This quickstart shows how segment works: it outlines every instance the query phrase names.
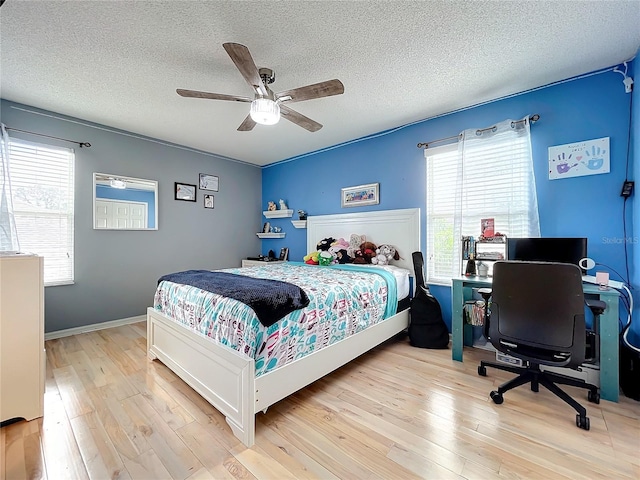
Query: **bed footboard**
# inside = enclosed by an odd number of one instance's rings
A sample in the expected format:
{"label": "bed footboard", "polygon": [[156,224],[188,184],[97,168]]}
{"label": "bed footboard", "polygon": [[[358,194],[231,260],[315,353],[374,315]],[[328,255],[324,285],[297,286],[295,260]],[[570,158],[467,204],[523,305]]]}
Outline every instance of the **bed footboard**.
{"label": "bed footboard", "polygon": [[234,434],[246,446],[251,447],[255,440],[255,370],[254,361],[214,343],[186,327],[168,318],[163,314],[150,307],[147,311],[147,353],[150,360],[157,358],[224,415]]}
{"label": "bed footboard", "polygon": [[234,434],[246,447],[251,447],[255,440],[255,414],[320,378],[407,328],[409,323],[409,312],[406,310],[357,334],[261,376],[255,379],[255,361],[242,356],[234,351],[219,345],[151,308],[147,310],[147,325],[148,359],[157,359],[162,362],[224,415]]}

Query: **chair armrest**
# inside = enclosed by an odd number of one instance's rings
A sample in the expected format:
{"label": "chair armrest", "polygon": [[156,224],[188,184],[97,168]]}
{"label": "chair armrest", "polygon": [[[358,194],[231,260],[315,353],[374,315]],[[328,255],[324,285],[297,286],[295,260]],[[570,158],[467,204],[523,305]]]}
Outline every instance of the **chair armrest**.
{"label": "chair armrest", "polygon": [[606,304],[604,301],[592,299],[585,299],[586,304],[591,310],[594,315],[601,315],[606,309]]}
{"label": "chair armrest", "polygon": [[479,287],[478,292],[483,298],[483,299],[488,300],[490,297],[492,293],[492,289],[490,288],[480,288]]}

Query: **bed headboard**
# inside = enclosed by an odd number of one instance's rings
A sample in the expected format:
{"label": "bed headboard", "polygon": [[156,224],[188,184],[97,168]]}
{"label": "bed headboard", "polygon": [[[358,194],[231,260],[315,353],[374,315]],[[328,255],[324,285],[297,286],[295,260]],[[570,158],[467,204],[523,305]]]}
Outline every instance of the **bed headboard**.
{"label": "bed headboard", "polygon": [[338,239],[342,237],[348,241],[351,234],[365,235],[367,239],[378,245],[383,244],[389,244],[395,246],[401,256],[400,260],[391,263],[413,272],[412,252],[420,250],[420,208],[414,208],[410,209],[388,210],[341,214],[314,216],[309,216],[307,220],[307,252],[315,251],[318,242],[324,238],[331,237]]}

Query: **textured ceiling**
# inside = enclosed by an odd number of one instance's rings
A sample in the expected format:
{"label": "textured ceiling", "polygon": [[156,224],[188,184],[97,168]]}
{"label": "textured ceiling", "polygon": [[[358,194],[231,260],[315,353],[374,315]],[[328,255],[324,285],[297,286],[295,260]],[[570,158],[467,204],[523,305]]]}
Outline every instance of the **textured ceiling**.
{"label": "textured ceiling", "polygon": [[[640,1],[342,1],[338,2],[270,1],[29,1],[7,0],[0,11],[0,94],[2,98],[259,165],[264,165],[420,120],[631,60],[640,45]],[[283,119],[275,126],[258,126],[251,132],[235,131],[248,113],[249,104],[178,97],[176,87],[250,97],[252,92],[222,47],[224,41],[247,45],[258,67],[272,68],[277,76],[272,88],[276,92],[335,78],[343,81],[345,94],[291,105],[299,112],[325,125],[313,134]]]}

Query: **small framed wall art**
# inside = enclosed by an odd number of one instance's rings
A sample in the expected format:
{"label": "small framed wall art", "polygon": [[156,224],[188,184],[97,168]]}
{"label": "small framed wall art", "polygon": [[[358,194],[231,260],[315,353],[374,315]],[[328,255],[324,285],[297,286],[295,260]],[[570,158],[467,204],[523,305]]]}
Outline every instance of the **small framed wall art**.
{"label": "small framed wall art", "polygon": [[175,182],[175,200],[179,200],[186,201],[196,202],[196,185],[188,184],[177,182]]}
{"label": "small framed wall art", "polygon": [[214,207],[214,195],[210,194],[205,194],[204,197],[204,208],[211,209],[215,208]]}
{"label": "small framed wall art", "polygon": [[371,183],[373,184],[368,184],[350,187],[342,188],[341,193],[341,207],[353,207],[379,204],[379,183]]}
{"label": "small framed wall art", "polygon": [[218,192],[219,188],[219,177],[214,175],[199,173],[199,188],[202,190],[206,190]]}

